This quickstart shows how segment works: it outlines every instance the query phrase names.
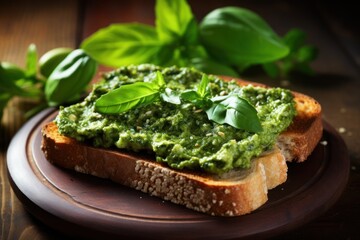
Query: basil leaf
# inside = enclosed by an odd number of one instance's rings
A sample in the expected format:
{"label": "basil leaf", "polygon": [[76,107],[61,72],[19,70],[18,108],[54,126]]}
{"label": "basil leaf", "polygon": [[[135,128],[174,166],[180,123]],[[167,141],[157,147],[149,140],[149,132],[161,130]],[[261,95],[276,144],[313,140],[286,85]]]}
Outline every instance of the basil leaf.
{"label": "basil leaf", "polygon": [[0,85],[1,83],[1,82],[6,80],[9,81],[15,81],[26,77],[26,72],[14,64],[7,62],[0,62],[0,81],[1,79]]}
{"label": "basil leaf", "polygon": [[307,45],[300,47],[296,55],[297,60],[301,63],[309,62],[310,61],[314,60],[317,56],[317,49],[313,46]]}
{"label": "basil leaf", "polygon": [[174,91],[169,88],[165,88],[165,90],[164,91],[160,93],[161,99],[165,101],[166,102],[178,105],[181,104],[180,94],[179,93]]}
{"label": "basil leaf", "polygon": [[83,41],[80,47],[83,49],[98,62],[105,65],[116,67],[132,64],[151,63],[160,65],[170,59],[171,55],[165,49],[169,46],[165,46],[159,39],[154,27],[142,24],[132,23],[130,24],[113,24],[106,28],[101,29]]}
{"label": "basil leaf", "polygon": [[251,132],[258,132],[262,130],[261,124],[259,118],[258,118],[256,109],[246,100],[242,98],[235,94],[234,94],[219,98],[213,98],[213,105],[208,109],[206,111],[209,119],[216,122],[220,124],[226,123],[236,128],[245,130]]}
{"label": "basil leaf", "polygon": [[276,62],[272,62],[261,64],[266,73],[271,77],[287,77],[293,72],[299,72],[308,75],[314,75],[315,72],[312,70],[309,64],[312,61],[317,57],[317,48],[313,46],[305,44],[306,36],[305,32],[304,32],[299,29],[291,29],[283,38],[283,42],[289,47],[290,51],[288,55],[281,59]]}
{"label": "basil leaf", "polygon": [[181,41],[184,45],[191,49],[193,48],[193,46],[198,44],[199,35],[198,24],[195,19],[196,18],[192,18],[190,22],[189,22],[185,31],[182,36]]}
{"label": "basil leaf", "polygon": [[306,34],[302,30],[295,28],[287,32],[283,38],[284,43],[289,47],[290,51],[295,51],[301,47],[304,43],[306,38]]}
{"label": "basil leaf", "polygon": [[181,94],[181,96],[180,94],[182,100],[189,102],[194,102],[198,100],[201,100],[201,98],[198,93],[197,91],[193,90],[184,90]]}
{"label": "basil leaf", "polygon": [[191,59],[191,64],[192,66],[200,71],[210,74],[220,75],[227,76],[239,77],[239,74],[231,67],[227,65],[221,63],[209,58],[195,58]]}
{"label": "basil leaf", "polygon": [[208,103],[211,102],[209,98],[210,94],[210,91],[208,87],[209,81],[208,76],[204,74],[203,74],[200,82],[196,88],[196,90],[185,90],[180,94],[180,98],[184,101],[193,103],[196,107],[202,108],[206,108],[210,105],[212,105]]}
{"label": "basil leaf", "polygon": [[92,79],[96,71],[97,67],[97,63],[91,58],[81,49],[78,49],[71,52],[54,70],[51,74],[46,82],[45,87],[45,96],[47,101],[50,106],[55,106],[72,101],[78,99],[88,84]]}
{"label": "basil leaf", "polygon": [[115,114],[127,111],[135,107],[139,107],[144,106],[153,102],[159,100],[160,94],[160,89],[158,85],[152,82],[137,82],[132,84],[124,85],[101,96],[95,103],[95,108],[97,112],[108,114]]}
{"label": "basil leaf", "polygon": [[15,65],[11,63],[5,62],[0,62],[0,93],[7,93],[13,96],[15,95],[19,96],[23,96],[25,97],[31,95],[26,91],[19,86],[19,85],[15,82],[20,81],[26,77],[26,75],[24,71]]}
{"label": "basil leaf", "polygon": [[189,32],[189,36],[193,36],[194,22],[194,17],[191,11],[191,9],[186,0],[157,0],[155,8],[156,20],[156,29],[160,39],[165,42],[171,42],[180,38]]}
{"label": "basil leaf", "polygon": [[152,82],[156,84],[156,85],[160,87],[165,86],[165,84],[166,84],[163,76],[161,72],[159,71],[156,72],[156,77]]}
{"label": "basil leaf", "polygon": [[26,74],[28,77],[35,76],[37,72],[37,60],[38,58],[36,46],[34,44],[30,44],[28,48],[26,59]]}
{"label": "basil leaf", "polygon": [[202,78],[197,88],[197,92],[199,95],[199,96],[203,98],[210,94],[208,87],[209,81],[208,76],[204,74],[203,73]]}
{"label": "basil leaf", "polygon": [[211,12],[204,18],[200,24],[200,40],[210,55],[219,61],[231,65],[248,66],[252,64],[258,64],[276,60],[286,56],[289,52],[288,48],[266,22],[260,16],[249,10],[236,7],[219,8]]}

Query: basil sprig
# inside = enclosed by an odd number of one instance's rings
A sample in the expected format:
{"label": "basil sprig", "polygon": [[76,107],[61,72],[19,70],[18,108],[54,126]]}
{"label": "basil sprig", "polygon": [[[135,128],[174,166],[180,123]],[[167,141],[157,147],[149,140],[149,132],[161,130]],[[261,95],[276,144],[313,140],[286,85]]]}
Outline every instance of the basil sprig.
{"label": "basil sprig", "polygon": [[256,110],[246,99],[242,98],[236,93],[224,96],[211,97],[210,90],[208,86],[209,82],[208,76],[204,74],[196,89],[189,89],[174,93],[171,89],[167,88],[164,80],[162,74],[158,71],[155,79],[151,82],[138,82],[124,85],[103,95],[95,101],[95,111],[105,114],[118,114],[132,109],[141,107],[161,100],[174,104],[191,103],[195,106],[206,111],[208,119],[220,124],[227,124],[236,128],[252,132],[258,132],[262,130],[261,124]]}
{"label": "basil sprig", "polygon": [[294,49],[292,42],[302,37],[295,34],[291,36],[280,37],[263,18],[254,12],[244,8],[236,7],[226,7],[218,8],[210,12],[198,23],[195,18],[186,0],[157,0],[155,6],[155,26],[136,23],[113,24],[97,31],[82,42],[81,47],[99,63],[114,67],[119,67],[123,65],[149,63],[166,67],[174,65],[181,67],[193,67],[208,74],[225,75],[237,77],[253,65],[260,65],[270,77],[278,76],[285,77],[294,71],[309,72],[309,62],[313,60],[315,55],[311,53],[313,49],[306,48]]}
{"label": "basil sprig", "polygon": [[0,121],[4,109],[12,98],[16,96],[37,101],[37,106],[25,113],[25,117],[27,118],[49,106],[57,106],[75,101],[79,99],[96,72],[97,67],[97,63],[91,58],[81,49],[73,50],[62,48],[56,48],[45,53],[38,61],[38,54],[35,44],[30,44],[26,56],[26,63],[25,70],[11,63],[0,61]]}

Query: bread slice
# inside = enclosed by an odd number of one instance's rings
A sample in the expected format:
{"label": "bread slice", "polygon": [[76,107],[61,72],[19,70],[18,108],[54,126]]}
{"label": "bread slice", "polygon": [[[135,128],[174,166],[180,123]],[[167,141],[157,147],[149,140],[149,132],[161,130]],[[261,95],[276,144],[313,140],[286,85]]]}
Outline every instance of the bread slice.
{"label": "bread slice", "polygon": [[287,166],[283,156],[278,149],[263,155],[252,161],[251,169],[231,172],[221,176],[216,176],[208,174],[200,174],[189,171],[181,171],[170,168],[154,161],[150,156],[92,147],[59,134],[55,123],[51,122],[44,126],[42,131],[43,139],[41,147],[46,157],[51,163],[64,168],[73,169],[79,172],[109,179],[115,182],[122,184],[175,203],[183,205],[194,210],[218,216],[235,216],[249,213],[264,204],[267,200],[267,191],[286,181],[287,175]]}
{"label": "bread slice", "polygon": [[[52,122],[45,125],[42,130],[43,138],[41,147],[47,159],[52,163],[61,167],[103,178],[107,178],[113,181],[181,205],[194,210],[218,216],[238,216],[252,212],[266,202],[268,190],[274,188],[287,180],[287,168],[286,161],[304,161],[313,150],[322,136],[321,106],[312,98],[299,93],[293,93],[295,98],[297,114],[289,128],[279,136],[277,146],[272,151],[265,153],[252,161],[252,165],[250,169],[234,171],[218,176],[184,170],[176,170],[156,162],[151,156],[121,151],[93,147],[59,134],[56,124]],[[239,80],[240,85],[257,84]]]}

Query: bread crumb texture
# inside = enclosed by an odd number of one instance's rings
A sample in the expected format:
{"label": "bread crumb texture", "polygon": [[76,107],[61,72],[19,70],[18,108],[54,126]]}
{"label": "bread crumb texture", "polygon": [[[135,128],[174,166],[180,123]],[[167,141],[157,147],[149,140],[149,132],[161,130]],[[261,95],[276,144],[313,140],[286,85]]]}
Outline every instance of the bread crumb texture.
{"label": "bread crumb texture", "polygon": [[[221,187],[212,185],[210,180],[207,182],[202,179],[197,179],[198,176],[189,177],[189,175],[185,176],[164,167],[155,163],[148,162],[141,160],[136,160],[135,174],[129,184],[133,188],[149,194],[177,204],[183,205],[190,209],[216,216],[234,216],[246,214],[262,205],[267,199],[262,196],[267,194],[267,189],[262,188],[263,191],[254,191],[257,195],[261,195],[258,199],[262,200],[254,202],[246,197],[247,193],[250,189],[242,189],[239,191],[240,186],[231,184],[222,186]],[[264,172],[259,179],[254,178],[254,182],[261,181],[260,185],[266,186],[266,178]]]}

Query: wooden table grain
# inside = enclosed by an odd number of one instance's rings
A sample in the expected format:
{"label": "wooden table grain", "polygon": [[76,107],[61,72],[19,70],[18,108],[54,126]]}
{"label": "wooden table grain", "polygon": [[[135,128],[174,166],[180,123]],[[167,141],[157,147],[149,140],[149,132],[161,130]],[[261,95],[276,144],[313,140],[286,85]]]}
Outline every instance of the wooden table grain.
{"label": "wooden table grain", "polygon": [[[360,101],[359,93],[360,81],[359,75],[360,43],[354,8],[339,1],[329,3],[325,1],[295,1],[291,2],[278,0],[268,1],[237,1],[233,0],[215,1],[204,1],[188,0],[198,20],[217,7],[235,5],[251,9],[263,16],[279,34],[283,34],[291,28],[298,27],[308,32],[308,41],[318,47],[320,52],[318,59],[312,65],[317,73],[315,77],[303,79],[294,79],[288,83],[287,87],[313,96],[321,103],[324,113],[324,119],[340,132],[348,147],[351,165],[349,182],[341,198],[330,210],[320,217],[296,230],[280,235],[275,239],[359,239],[360,215]],[[47,1],[29,0],[0,1],[0,60],[12,62],[24,67],[26,49],[30,43],[35,43],[40,54],[56,47],[78,47],[81,41],[99,28],[115,23],[135,21],[154,25],[154,1],[143,0],[129,1],[121,1],[109,0],[105,1],[89,0],[83,1],[79,0]],[[24,208],[11,189],[7,175],[6,164],[6,150],[13,136],[26,121],[23,114],[33,103],[18,99],[13,99],[5,110],[0,129],[0,234],[0,239],[64,239],[61,233],[55,232],[31,216]],[[258,81],[274,86],[282,86],[283,82],[267,78],[264,74],[252,73],[243,77],[249,80]]]}

